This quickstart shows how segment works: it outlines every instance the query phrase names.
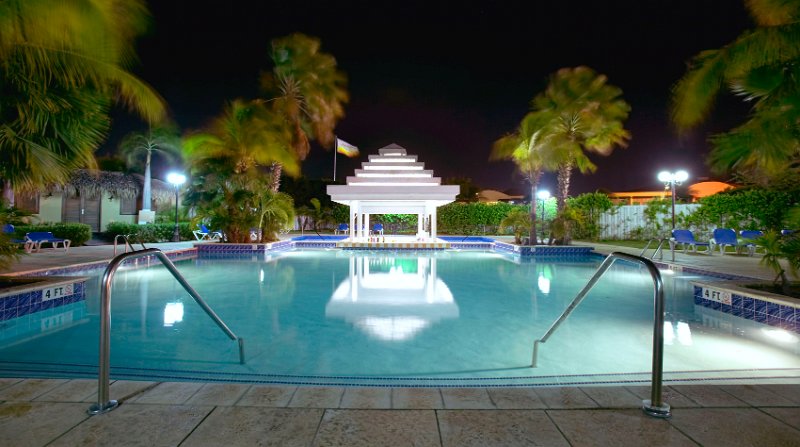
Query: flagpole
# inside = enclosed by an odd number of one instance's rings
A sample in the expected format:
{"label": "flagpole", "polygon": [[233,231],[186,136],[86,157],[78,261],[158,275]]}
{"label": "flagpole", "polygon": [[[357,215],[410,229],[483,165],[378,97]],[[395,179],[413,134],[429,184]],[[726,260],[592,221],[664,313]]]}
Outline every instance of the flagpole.
{"label": "flagpole", "polygon": [[338,147],[338,137],[335,136],[334,156],[334,161],[333,178],[334,183],[336,180],[336,166]]}

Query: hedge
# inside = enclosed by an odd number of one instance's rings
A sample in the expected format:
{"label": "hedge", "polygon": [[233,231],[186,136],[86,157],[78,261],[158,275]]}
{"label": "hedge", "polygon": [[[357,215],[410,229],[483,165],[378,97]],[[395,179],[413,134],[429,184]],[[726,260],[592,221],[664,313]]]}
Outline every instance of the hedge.
{"label": "hedge", "polygon": [[84,244],[91,239],[92,232],[90,226],[86,224],[74,223],[44,223],[46,224],[26,225],[21,225],[15,226],[15,238],[22,239],[28,232],[52,232],[54,236],[58,238],[69,239],[71,242],[71,246],[79,246]]}
{"label": "hedge", "polygon": [[[130,242],[143,242],[147,243],[164,242],[172,241],[175,225],[174,223],[158,223],[141,225],[117,222],[113,222],[108,224],[106,233],[108,237],[112,239],[118,235],[125,235],[132,234],[137,237]],[[179,222],[179,231],[181,240],[195,240],[194,236],[192,232],[196,227],[187,222]]]}

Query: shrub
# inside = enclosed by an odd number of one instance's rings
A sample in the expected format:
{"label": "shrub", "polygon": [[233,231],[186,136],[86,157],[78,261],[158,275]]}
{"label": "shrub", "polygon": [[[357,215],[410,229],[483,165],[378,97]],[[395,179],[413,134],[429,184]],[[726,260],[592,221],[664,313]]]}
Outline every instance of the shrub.
{"label": "shrub", "polygon": [[26,225],[15,226],[16,238],[22,238],[26,233],[33,232],[52,232],[54,236],[58,238],[69,239],[72,246],[79,246],[84,244],[91,239],[92,232],[90,226],[86,224],[74,223],[44,223],[46,224]]}
{"label": "shrub", "polygon": [[[171,241],[174,233],[174,223],[158,223],[141,225],[135,224],[116,222],[110,222],[107,227],[107,235],[112,239],[118,235],[127,235],[131,234],[136,236],[131,241],[132,243],[141,241],[146,243],[165,242]],[[194,240],[192,230],[196,228],[185,222],[179,222],[179,229],[181,240]]]}

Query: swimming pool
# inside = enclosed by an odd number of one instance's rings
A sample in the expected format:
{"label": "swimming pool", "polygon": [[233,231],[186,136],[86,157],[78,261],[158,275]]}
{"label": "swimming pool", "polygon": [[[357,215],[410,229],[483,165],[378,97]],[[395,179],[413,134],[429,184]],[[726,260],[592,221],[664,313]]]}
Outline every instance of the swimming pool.
{"label": "swimming pool", "polygon": [[[120,270],[115,278],[112,308],[111,373],[114,378],[395,386],[499,386],[598,383],[648,383],[651,358],[652,314],[652,281],[640,268],[618,262],[601,280],[578,309],[540,350],[537,368],[530,368],[533,341],[541,336],[583,286],[602,260],[598,255],[546,261],[482,251],[403,252],[327,250],[290,250],[276,253],[192,259],[176,263],[186,278],[236,334],[245,339],[246,364],[239,365],[237,345],[225,336],[162,267]],[[774,340],[772,328],[693,304],[690,276],[666,275],[664,288],[667,294],[664,368],[666,381],[737,379],[758,380],[800,376],[800,348],[796,334]],[[0,376],[97,377],[98,293],[89,293],[86,300],[5,322],[0,335]],[[97,272],[86,290],[99,290]]]}

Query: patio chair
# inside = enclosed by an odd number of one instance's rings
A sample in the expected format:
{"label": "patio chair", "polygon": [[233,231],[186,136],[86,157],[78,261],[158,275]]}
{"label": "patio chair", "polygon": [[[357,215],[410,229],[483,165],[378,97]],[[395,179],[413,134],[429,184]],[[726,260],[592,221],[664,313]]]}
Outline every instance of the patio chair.
{"label": "patio chair", "polygon": [[335,235],[341,234],[345,234],[349,232],[349,225],[346,223],[340,223],[335,230]]}
{"label": "patio chair", "polygon": [[672,236],[669,242],[671,251],[674,252],[677,245],[682,243],[683,252],[686,253],[688,248],[689,248],[696,253],[702,253],[697,250],[698,247],[707,247],[705,253],[711,255],[711,248],[709,242],[700,242],[695,239],[691,230],[675,229],[672,232]]}
{"label": "patio chair", "polygon": [[9,241],[13,244],[22,246],[26,253],[30,253],[32,249],[32,244],[30,240],[24,239],[19,239],[14,237],[16,230],[13,224],[5,224],[2,231],[9,237]]}
{"label": "patio chair", "polygon": [[26,234],[25,238],[32,244],[29,247],[30,251],[36,250],[38,253],[41,249],[43,244],[48,243],[52,245],[53,249],[57,249],[60,243],[66,254],[71,246],[71,240],[68,239],[56,238],[52,232],[31,232]]}
{"label": "patio chair", "polygon": [[759,230],[740,230],[740,236],[742,240],[743,245],[748,249],[749,256],[753,256],[755,253],[758,247],[756,240],[764,235],[763,231]]}
{"label": "patio chair", "polygon": [[733,229],[725,228],[718,228],[713,231],[713,236],[710,242],[711,244],[711,250],[713,251],[714,246],[718,246],[722,255],[724,255],[726,247],[732,247],[738,255],[740,251],[740,245],[735,232]]}
{"label": "patio chair", "polygon": [[222,231],[210,231],[205,224],[199,224],[199,229],[193,230],[193,234],[197,241],[217,239],[222,239]]}
{"label": "patio chair", "polygon": [[378,234],[383,235],[384,229],[383,230],[383,226],[381,223],[377,223],[375,224],[374,224],[372,229],[372,233],[377,235]]}

